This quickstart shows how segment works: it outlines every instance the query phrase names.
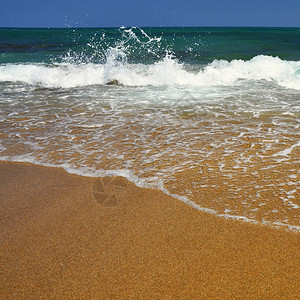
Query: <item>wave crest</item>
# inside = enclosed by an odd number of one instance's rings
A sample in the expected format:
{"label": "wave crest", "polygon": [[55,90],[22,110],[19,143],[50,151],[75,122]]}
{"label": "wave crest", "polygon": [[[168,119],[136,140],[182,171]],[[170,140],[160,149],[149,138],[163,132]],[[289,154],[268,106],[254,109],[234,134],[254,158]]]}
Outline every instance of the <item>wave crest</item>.
{"label": "wave crest", "polygon": [[0,66],[0,82],[21,82],[32,85],[40,85],[45,87],[58,88],[68,88],[93,85],[102,85],[116,79],[120,84],[127,86],[154,86],[173,85],[204,86],[235,85],[241,80],[263,80],[277,84],[283,87],[300,90],[300,62],[288,61],[282,60],[277,57],[259,55],[248,61],[238,60],[234,60],[230,62],[225,60],[216,60],[204,67],[199,67],[198,71],[193,70],[189,65],[180,64],[169,52],[162,60],[150,65],[138,64],[129,64],[126,60],[126,54],[120,49],[110,49],[107,53],[107,58],[105,64],[98,64],[90,63],[84,64],[64,63],[48,65],[42,64],[7,64]]}

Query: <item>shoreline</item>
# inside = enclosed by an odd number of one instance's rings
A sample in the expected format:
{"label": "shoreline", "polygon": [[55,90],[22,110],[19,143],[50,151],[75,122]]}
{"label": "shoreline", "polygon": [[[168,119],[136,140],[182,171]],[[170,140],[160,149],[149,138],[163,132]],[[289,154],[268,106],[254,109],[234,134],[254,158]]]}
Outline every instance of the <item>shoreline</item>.
{"label": "shoreline", "polygon": [[283,223],[279,222],[274,222],[265,220],[261,222],[247,217],[242,215],[223,214],[211,208],[207,208],[202,206],[196,202],[190,199],[185,196],[180,196],[176,194],[173,194],[165,188],[161,189],[140,181],[139,178],[135,178],[135,180],[129,179],[124,174],[120,174],[115,171],[109,171],[107,172],[103,170],[106,174],[98,175],[91,173],[84,175],[74,169],[66,168],[59,166],[54,166],[50,164],[36,163],[28,161],[20,161],[0,160],[0,165],[1,163],[24,164],[33,165],[38,167],[47,168],[60,169],[64,170],[67,174],[81,177],[86,178],[92,178],[115,177],[121,177],[125,180],[133,184],[138,188],[154,190],[155,191],[160,192],[167,196],[177,200],[191,207],[197,211],[204,213],[213,215],[214,217],[221,218],[227,220],[232,220],[251,224],[261,226],[265,226],[280,230],[289,231],[295,233],[300,233],[300,225],[298,226]]}
{"label": "shoreline", "polygon": [[68,174],[64,169],[44,167],[26,163],[0,162],[0,193],[1,197],[0,226],[1,263],[0,278],[2,282],[0,297],[4,299],[51,299],[60,298],[145,299],[162,298],[166,299],[207,298],[297,298],[300,292],[300,257],[299,253],[300,237],[297,233],[264,226],[220,218],[194,209],[160,191],[140,188],[127,181],[125,195],[119,203],[110,207],[105,207],[102,201],[116,201],[103,194],[102,185],[106,183],[104,178],[97,182],[97,178],[91,178]]}

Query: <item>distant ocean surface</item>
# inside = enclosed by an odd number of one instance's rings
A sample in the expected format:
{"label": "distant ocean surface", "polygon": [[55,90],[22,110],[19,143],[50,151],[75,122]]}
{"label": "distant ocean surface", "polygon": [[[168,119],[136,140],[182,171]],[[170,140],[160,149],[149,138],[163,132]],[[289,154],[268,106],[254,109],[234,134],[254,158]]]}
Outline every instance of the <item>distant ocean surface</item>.
{"label": "distant ocean surface", "polygon": [[102,176],[121,175],[140,186],[159,189],[198,209],[218,216],[300,231],[300,28],[122,28],[46,29],[24,29],[0,28],[0,160],[30,162],[42,165],[62,167],[69,172],[87,176]]}

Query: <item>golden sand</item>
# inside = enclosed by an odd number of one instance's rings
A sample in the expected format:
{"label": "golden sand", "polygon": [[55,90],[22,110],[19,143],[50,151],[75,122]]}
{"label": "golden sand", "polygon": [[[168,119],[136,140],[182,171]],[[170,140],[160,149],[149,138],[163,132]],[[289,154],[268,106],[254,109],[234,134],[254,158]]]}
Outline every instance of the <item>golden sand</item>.
{"label": "golden sand", "polygon": [[101,186],[108,181],[71,175],[60,169],[47,168],[26,164],[4,163],[0,164],[0,278],[1,282],[0,299],[215,299],[299,299],[300,291],[300,235],[293,232],[219,218],[198,211],[158,191],[139,188],[128,182],[126,184],[126,191],[118,205],[107,207],[97,198],[106,193]]}

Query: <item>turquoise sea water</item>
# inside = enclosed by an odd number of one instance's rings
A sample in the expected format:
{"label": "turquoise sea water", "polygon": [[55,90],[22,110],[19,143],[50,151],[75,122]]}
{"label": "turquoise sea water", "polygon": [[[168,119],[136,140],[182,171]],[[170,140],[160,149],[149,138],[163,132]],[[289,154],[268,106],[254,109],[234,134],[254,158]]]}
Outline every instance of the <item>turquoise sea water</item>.
{"label": "turquoise sea water", "polygon": [[26,161],[44,165],[59,166],[70,172],[88,176],[121,175],[141,186],[154,187],[172,195],[194,207],[223,217],[299,230],[300,194],[299,190],[300,176],[300,28],[142,28],[20,29],[0,28],[0,160]]}
{"label": "turquoise sea water", "polygon": [[[71,51],[77,54],[83,53],[81,60],[88,62],[105,63],[107,49],[115,46],[119,43],[124,43],[131,49],[127,54],[128,61],[132,63],[152,63],[164,57],[166,51],[171,51],[180,62],[194,64],[206,64],[211,62],[215,59],[222,59],[226,60],[239,59],[248,60],[258,55],[277,56],[282,59],[296,61],[300,60],[300,28],[144,28],[143,30],[148,36],[144,35],[140,29],[132,29],[130,33],[126,33],[126,29],[113,28],[101,29],[94,28],[72,29],[18,29],[0,28],[0,63],[45,63],[62,62],[66,55]],[[131,33],[135,34],[137,38],[129,37]],[[149,47],[154,53],[148,52]],[[160,38],[159,43],[154,38]]]}

